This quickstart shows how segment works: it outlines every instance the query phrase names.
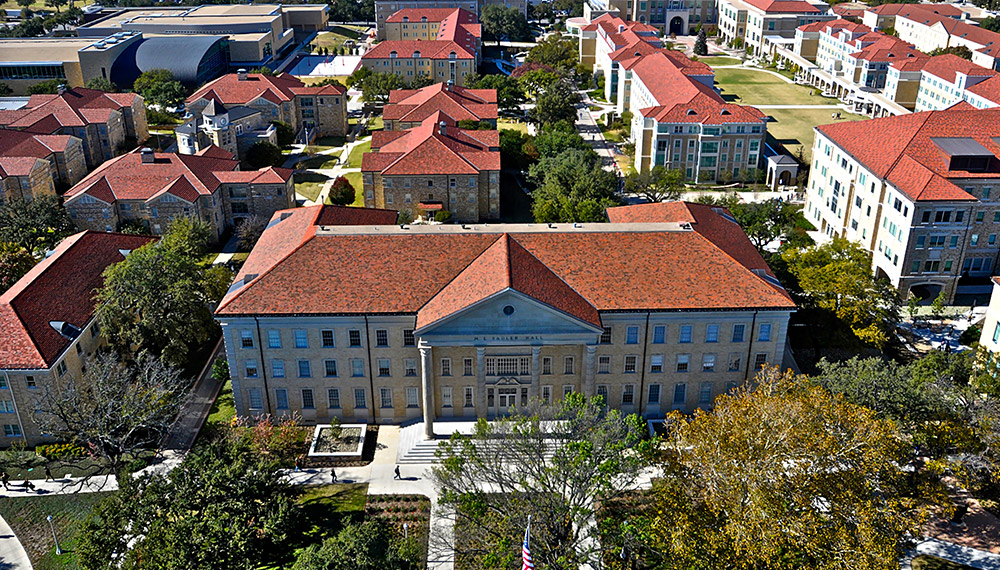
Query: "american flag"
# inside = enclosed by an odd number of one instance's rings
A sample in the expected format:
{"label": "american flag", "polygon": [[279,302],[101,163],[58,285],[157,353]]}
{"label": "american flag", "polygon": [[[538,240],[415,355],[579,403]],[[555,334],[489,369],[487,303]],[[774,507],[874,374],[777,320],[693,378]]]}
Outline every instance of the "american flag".
{"label": "american flag", "polygon": [[523,561],[522,570],[534,570],[534,565],[531,554],[529,545],[530,535],[530,516],[529,516],[522,549],[522,557]]}

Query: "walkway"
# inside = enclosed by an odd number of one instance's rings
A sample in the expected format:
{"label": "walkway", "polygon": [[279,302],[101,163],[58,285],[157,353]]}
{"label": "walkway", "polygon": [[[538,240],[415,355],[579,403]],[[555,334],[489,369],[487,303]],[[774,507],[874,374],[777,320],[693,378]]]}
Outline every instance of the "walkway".
{"label": "walkway", "polygon": [[603,169],[622,175],[616,161],[613,146],[609,145],[589,108],[592,103],[588,93],[584,91],[579,91],[583,101],[577,108],[577,120],[575,124],[577,130],[581,137],[601,156]]}
{"label": "walkway", "polygon": [[1,517],[0,519],[0,567],[4,570],[32,570],[32,566],[26,552],[10,527]]}

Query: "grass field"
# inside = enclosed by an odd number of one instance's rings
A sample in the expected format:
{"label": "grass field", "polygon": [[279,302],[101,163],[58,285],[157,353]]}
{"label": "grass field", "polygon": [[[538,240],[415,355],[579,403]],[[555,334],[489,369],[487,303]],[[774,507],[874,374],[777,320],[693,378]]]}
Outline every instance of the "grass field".
{"label": "grass field", "polygon": [[310,200],[315,201],[318,197],[324,185],[329,178],[319,173],[297,173],[295,176],[295,189],[296,193]]}
{"label": "grass field", "polygon": [[729,65],[739,65],[743,62],[740,59],[726,56],[698,56],[698,60],[703,62],[713,67]]}
{"label": "grass field", "polygon": [[355,189],[355,200],[350,206],[363,207],[364,205],[364,198],[362,176],[362,172],[352,172],[344,175]]}
{"label": "grass field", "polygon": [[348,76],[296,76],[306,85],[313,85],[321,82],[327,79],[333,79],[337,81],[341,84],[346,86],[346,81]]}
{"label": "grass field", "polygon": [[773,119],[767,123],[768,133],[778,142],[784,145],[788,152],[795,156],[801,146],[806,163],[812,162],[811,151],[814,140],[814,126],[836,122],[862,120],[867,117],[841,112],[842,119],[835,121],[831,118],[831,111],[824,109],[766,109],[762,111]]}
{"label": "grass field", "polygon": [[340,161],[339,157],[341,153],[338,150],[337,152],[315,156],[299,163],[299,168],[312,169],[330,169],[335,167]]}
{"label": "grass field", "polygon": [[363,30],[356,26],[333,26],[331,31],[319,33],[312,41],[314,48],[314,53],[320,48],[327,48],[332,51],[339,47],[348,39],[357,40],[361,35]]}
{"label": "grass field", "polygon": [[351,151],[348,161],[351,168],[360,168],[364,153],[371,151],[371,142],[370,140],[354,147]]}
{"label": "grass field", "polygon": [[[78,568],[73,549],[80,526],[94,507],[107,493],[81,493],[65,495],[38,495],[20,498],[10,498],[0,501],[0,514],[10,526],[24,547],[35,570],[69,570]],[[60,555],[55,554],[53,537],[46,516],[51,516],[64,553]]]}
{"label": "grass field", "polygon": [[[32,11],[44,10],[49,11],[55,11],[54,8],[45,5],[44,1],[35,1],[29,6]],[[12,0],[4,3],[0,3],[0,8],[5,9],[22,9],[16,2]],[[79,0],[74,2],[74,7],[82,8],[87,5],[95,3],[98,0]]]}
{"label": "grass field", "polygon": [[527,134],[527,124],[523,122],[519,122],[508,119],[498,119],[497,126],[499,130],[515,130]]}
{"label": "grass field", "polygon": [[716,84],[721,89],[723,97],[727,100],[750,105],[782,104],[787,105],[812,105],[837,104],[836,99],[828,99],[818,95],[811,95],[815,89],[790,83],[763,70],[749,69],[717,69],[715,75]]}

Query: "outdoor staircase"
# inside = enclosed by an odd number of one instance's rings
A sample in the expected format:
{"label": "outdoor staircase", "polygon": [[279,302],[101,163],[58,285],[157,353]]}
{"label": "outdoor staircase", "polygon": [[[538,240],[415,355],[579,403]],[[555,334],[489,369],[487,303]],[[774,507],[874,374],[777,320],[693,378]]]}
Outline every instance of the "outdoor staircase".
{"label": "outdoor staircase", "polygon": [[[423,428],[423,424],[419,422],[402,428],[401,430],[396,462],[401,465],[425,464],[438,463],[436,453],[440,444],[448,439],[448,434],[457,431],[461,433],[469,433],[474,422],[445,422],[437,421],[435,425],[436,438],[431,440],[426,439]],[[546,443],[543,455],[547,460],[553,456],[558,445],[555,441]],[[502,441],[498,440],[494,445],[503,445]]]}

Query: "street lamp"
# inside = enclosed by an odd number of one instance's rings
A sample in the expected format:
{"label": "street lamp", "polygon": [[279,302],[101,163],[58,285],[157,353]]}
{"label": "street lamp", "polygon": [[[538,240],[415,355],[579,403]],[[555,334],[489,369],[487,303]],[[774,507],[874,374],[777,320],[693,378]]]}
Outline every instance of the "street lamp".
{"label": "street lamp", "polygon": [[50,514],[47,518],[54,540],[55,544],[55,550],[57,555],[61,555],[63,553],[59,544],[58,537],[57,537],[53,522],[53,518]]}
{"label": "street lamp", "polygon": [[408,523],[403,523],[404,537],[404,539],[408,539]]}

